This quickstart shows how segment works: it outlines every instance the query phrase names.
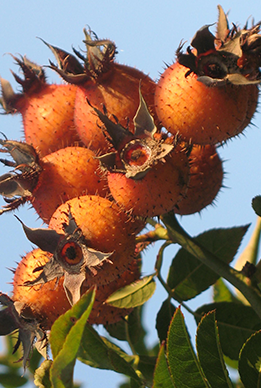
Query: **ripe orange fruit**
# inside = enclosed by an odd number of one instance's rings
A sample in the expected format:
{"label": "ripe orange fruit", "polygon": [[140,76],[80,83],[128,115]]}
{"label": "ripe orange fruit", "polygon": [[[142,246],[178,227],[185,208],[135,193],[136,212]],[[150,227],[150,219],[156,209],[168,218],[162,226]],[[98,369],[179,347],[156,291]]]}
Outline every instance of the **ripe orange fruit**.
{"label": "ripe orange fruit", "polygon": [[[78,51],[74,50],[78,57],[82,59],[84,63],[75,64],[76,58],[68,53],[65,61],[60,60],[65,56],[63,51],[52,46],[48,45],[56,55],[60,69],[53,65],[51,66],[68,82],[77,84],[77,90],[75,104],[74,122],[79,135],[85,145],[94,150],[108,151],[108,143],[99,126],[101,123],[94,114],[91,105],[101,110],[104,104],[110,114],[110,119],[115,115],[121,125],[126,126],[130,123],[130,130],[133,129],[132,120],[137,110],[139,102],[139,86],[152,115],[156,118],[154,106],[154,95],[156,84],[150,77],[139,70],[135,68],[116,63],[114,59],[116,51],[116,47],[114,43],[108,40],[98,40],[96,36],[92,39],[93,32],[84,30],[87,55],[85,59]],[[72,62],[74,66],[70,66]]]}
{"label": "ripe orange fruit", "polygon": [[213,203],[222,186],[223,178],[223,169],[222,162],[218,154],[215,146],[211,145],[202,146],[194,145],[190,154],[190,179],[187,191],[183,199],[178,204],[177,208],[175,209],[175,213],[182,215],[187,215],[199,212],[207,206]]}
{"label": "ripe orange fruit", "polygon": [[25,75],[23,80],[13,73],[16,80],[23,88],[23,93],[15,94],[12,90],[11,86],[8,81],[1,80],[2,92],[2,97],[1,102],[7,113],[19,113],[22,115],[24,132],[26,142],[34,146],[42,157],[64,147],[74,145],[79,142],[79,138],[75,130],[73,118],[76,90],[76,86],[68,84],[47,84],[43,68],[31,62],[24,57],[22,60],[14,57]]}
{"label": "ripe orange fruit", "polygon": [[185,149],[176,144],[175,139],[171,142],[171,138],[164,139],[164,136],[158,133],[152,117],[149,113],[144,100],[140,94],[140,104],[134,119],[134,134],[120,125],[113,122],[104,114],[96,109],[95,110],[99,117],[104,123],[109,136],[116,151],[99,157],[102,164],[108,171],[107,179],[110,191],[114,199],[120,207],[136,216],[147,217],[157,216],[172,210],[186,192],[189,175],[189,164]]}
{"label": "ripe orange fruit", "polygon": [[27,285],[41,284],[64,275],[64,288],[72,305],[80,298],[82,286],[89,288],[94,285],[98,286],[109,283],[120,276],[128,267],[135,255],[135,238],[132,221],[128,215],[120,210],[118,206],[107,199],[97,196],[82,196],[70,200],[63,204],[56,210],[49,223],[49,229],[31,229],[23,225],[27,237],[40,248],[53,254],[52,260],[43,267],[39,267],[40,274],[37,279]]}
{"label": "ripe orange fruit", "polygon": [[[38,272],[33,271],[39,266],[43,266],[51,259],[52,255],[37,248],[25,255],[19,263],[15,271],[13,282],[13,292],[12,301],[20,303],[21,313],[26,319],[35,319],[43,330],[50,330],[52,325],[58,317],[72,307],[67,298],[63,285],[64,278],[62,276],[59,280],[55,279],[43,284],[30,286],[26,285],[28,281],[31,283],[37,278]],[[95,300],[92,311],[88,320],[89,324],[104,324],[117,322],[130,313],[133,309],[124,309],[116,308],[105,303],[106,299],[115,291],[139,279],[140,275],[138,260],[134,259],[127,269],[120,278],[108,284],[97,287]],[[87,291],[86,287],[83,287],[82,292]]]}
{"label": "ripe orange fruit", "polygon": [[35,268],[46,264],[50,259],[52,255],[37,248],[28,253],[19,263],[14,274],[13,285],[13,294],[12,299],[15,303],[17,301],[23,304],[22,313],[26,318],[36,319],[40,323],[43,330],[50,330],[53,323],[58,317],[68,310],[71,306],[66,296],[63,286],[63,280],[62,276],[58,281],[54,279],[49,282],[40,285],[36,285],[29,287],[24,285],[25,282],[32,281],[37,278],[38,273],[34,272]]}
{"label": "ripe orange fruit", "polygon": [[[0,142],[15,160],[13,165],[16,170],[16,174],[6,174],[0,178],[0,191],[3,196],[11,198],[8,205],[1,210],[3,211],[12,210],[26,201],[30,201],[40,217],[47,223],[58,206],[70,199],[85,194],[98,194],[101,196],[106,196],[108,192],[107,182],[104,174],[100,171],[98,159],[95,156],[94,152],[89,149],[81,147],[67,147],[54,152],[41,158],[37,154],[33,148],[25,143],[5,140]],[[3,161],[9,166],[10,162]],[[21,174],[17,174],[20,169]]]}
{"label": "ripe orange fruit", "polygon": [[221,11],[217,29],[218,33],[216,38],[211,33],[206,26],[197,32],[191,43],[195,50],[188,49],[187,53],[183,54],[180,47],[177,52],[178,61],[166,69],[161,76],[155,91],[155,103],[158,116],[165,128],[173,134],[179,133],[184,140],[199,144],[217,144],[239,134],[250,122],[257,107],[258,93],[257,85],[260,81],[260,73],[258,68],[246,70],[240,63],[242,52],[239,36],[243,39],[246,31],[240,29],[235,35],[228,28]]}

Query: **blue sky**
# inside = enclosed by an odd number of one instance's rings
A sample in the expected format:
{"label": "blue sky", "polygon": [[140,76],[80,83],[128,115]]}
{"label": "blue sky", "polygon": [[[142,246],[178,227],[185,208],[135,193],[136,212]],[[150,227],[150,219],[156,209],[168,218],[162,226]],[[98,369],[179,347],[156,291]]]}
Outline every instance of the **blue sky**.
{"label": "blue sky", "polygon": [[[206,24],[216,23],[217,17],[217,3],[203,0],[180,2],[167,0],[119,1],[113,0],[79,1],[50,1],[40,2],[29,0],[22,2],[11,0],[1,3],[0,22],[0,76],[10,81],[15,88],[15,83],[9,69],[16,71],[17,69],[8,53],[25,55],[30,59],[42,65],[47,64],[49,59],[54,59],[51,52],[37,37],[70,52],[72,45],[76,48],[83,47],[83,28],[89,26],[101,38],[108,38],[116,42],[118,49],[117,61],[140,69],[156,80],[164,69],[164,63],[171,64],[175,58],[175,51],[181,40],[190,41],[197,29]],[[226,174],[224,182],[225,187],[219,195],[215,206],[211,206],[198,215],[183,217],[180,222],[190,234],[196,235],[207,229],[252,223],[241,248],[242,250],[251,234],[256,218],[251,208],[251,198],[261,193],[261,181],[260,177],[261,163],[260,157],[261,139],[261,114],[256,112],[252,125],[245,130],[244,134],[223,146],[219,151],[224,163]],[[0,291],[10,292],[12,288],[10,284],[12,276],[7,267],[15,267],[21,255],[31,250],[32,246],[25,238],[20,225],[12,214],[3,214],[0,219]],[[227,0],[221,4],[226,12],[230,10],[229,21],[243,26],[247,18],[254,17],[256,22],[261,19],[261,11],[259,2],[253,0],[247,2]],[[76,369],[76,377],[87,383],[83,386],[89,388],[102,386],[106,380],[106,388],[116,387],[123,378],[113,373],[94,370],[79,364]],[[166,295],[159,284],[156,293],[146,307],[145,323],[149,330],[148,342],[152,344],[156,339],[155,328],[151,326],[151,322],[155,322],[155,315]],[[9,139],[22,140],[21,120],[19,116],[0,116],[0,129]],[[42,225],[34,211],[26,205],[16,213],[24,222],[33,227]],[[157,246],[148,250],[144,259],[143,274],[150,274],[153,270]],[[167,268],[177,249],[172,246],[165,258]],[[192,307],[209,300],[209,293],[205,293],[199,300],[190,302]],[[47,71],[50,83],[60,81],[53,73]],[[195,328],[191,317],[186,318],[193,337]],[[0,166],[0,174],[8,171]],[[0,206],[4,202],[0,198]]]}

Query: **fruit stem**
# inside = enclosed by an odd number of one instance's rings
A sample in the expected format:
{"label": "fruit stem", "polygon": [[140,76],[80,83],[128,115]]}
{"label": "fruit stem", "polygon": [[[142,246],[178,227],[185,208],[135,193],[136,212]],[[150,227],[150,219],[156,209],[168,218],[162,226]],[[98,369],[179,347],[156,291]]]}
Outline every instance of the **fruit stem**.
{"label": "fruit stem", "polygon": [[261,294],[256,290],[246,285],[238,276],[239,273],[233,268],[219,259],[219,258],[202,246],[191,237],[187,233],[178,222],[174,214],[168,213],[161,216],[161,219],[167,228],[170,239],[174,242],[180,245],[190,253],[220,276],[227,280],[229,282],[243,294],[257,314],[261,318]]}
{"label": "fruit stem", "polygon": [[140,235],[136,237],[136,243],[147,242],[154,242],[160,240],[169,240],[168,232],[167,231],[162,225],[156,224],[155,227],[155,229],[144,234]]}
{"label": "fruit stem", "polygon": [[169,286],[164,280],[162,277],[161,272],[162,263],[163,259],[163,253],[166,247],[167,247],[171,244],[170,243],[169,241],[163,244],[159,250],[159,252],[157,256],[155,267],[157,277],[159,281],[167,293],[168,293],[169,297],[175,300],[185,309],[191,314],[194,316],[195,314],[183,301],[178,298]]}

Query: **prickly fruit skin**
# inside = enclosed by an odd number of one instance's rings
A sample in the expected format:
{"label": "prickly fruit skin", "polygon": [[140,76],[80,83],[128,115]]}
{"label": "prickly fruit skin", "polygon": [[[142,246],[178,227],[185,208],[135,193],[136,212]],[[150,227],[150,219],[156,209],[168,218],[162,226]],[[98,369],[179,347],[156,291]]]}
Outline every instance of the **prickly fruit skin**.
{"label": "prickly fruit skin", "polygon": [[119,308],[110,305],[106,303],[107,298],[114,292],[119,289],[132,283],[140,278],[140,274],[139,261],[135,258],[130,264],[128,269],[117,279],[107,285],[103,285],[97,288],[96,297],[94,305],[88,320],[88,323],[93,324],[103,324],[103,325],[115,323],[123,319],[127,315],[131,313],[133,309]]}
{"label": "prickly fruit skin", "polygon": [[43,330],[50,330],[52,325],[57,318],[68,310],[71,306],[66,296],[63,286],[63,278],[59,279],[58,284],[56,279],[42,285],[37,285],[30,287],[22,285],[24,282],[35,279],[38,275],[38,272],[34,272],[34,269],[40,265],[44,265],[49,260],[52,255],[37,248],[27,254],[19,263],[14,275],[13,284],[13,302],[18,301],[24,304],[23,313],[27,318],[34,318],[38,320]]}
{"label": "prickly fruit skin", "polygon": [[155,106],[158,117],[164,127],[173,134],[179,133],[183,139],[200,145],[221,143],[234,136],[238,135],[250,122],[257,106],[258,94],[258,87],[255,85],[250,85],[238,86],[230,84],[226,84],[220,87],[209,87],[197,81],[197,76],[193,73],[189,74],[186,78],[187,68],[178,63],[175,63],[167,68],[161,76],[156,88],[155,95]]}
{"label": "prickly fruit skin", "polygon": [[223,178],[223,170],[222,161],[218,154],[215,146],[209,145],[204,146],[194,145],[190,155],[190,179],[187,192],[183,199],[179,203],[174,212],[181,215],[187,215],[199,212],[206,207],[214,202],[215,199],[222,186]]}
{"label": "prickly fruit skin", "polygon": [[117,278],[127,269],[135,254],[135,235],[133,232],[133,223],[130,217],[124,212],[114,203],[105,198],[97,196],[82,196],[70,200],[63,204],[56,210],[51,219],[48,227],[55,230],[59,233],[64,233],[64,227],[68,222],[68,215],[70,214],[81,232],[85,240],[88,247],[102,252],[113,252],[108,261],[102,264],[95,274],[87,273],[84,286],[89,287],[95,284],[99,286],[110,282]]}
{"label": "prickly fruit skin", "polygon": [[73,119],[76,90],[76,86],[67,84],[62,84],[58,85],[54,84],[44,84],[41,88],[34,93],[24,94],[18,99],[14,107],[17,111],[22,114],[24,133],[26,142],[34,146],[42,157],[62,148],[73,145],[77,142],[79,142],[79,138],[75,130]]}
{"label": "prickly fruit skin", "polygon": [[132,214],[137,216],[148,217],[158,216],[164,213],[171,211],[179,202],[186,193],[189,177],[189,164],[187,156],[184,150],[177,146],[175,150],[162,161],[160,161],[148,171],[146,175],[141,179],[136,180],[131,178],[127,178],[125,174],[118,172],[108,172],[108,183],[112,196],[119,206]]}
{"label": "prickly fruit skin", "polygon": [[36,187],[33,191],[33,195],[32,204],[40,217],[47,223],[57,208],[63,203],[72,198],[87,194],[92,195],[96,194],[105,197],[108,193],[107,181],[104,175],[99,168],[99,162],[95,157],[95,153],[87,148],[79,147],[67,147],[50,154],[42,158],[39,162],[42,170],[39,176],[38,182]]}
{"label": "prickly fruit skin", "polygon": [[75,102],[75,111],[74,120],[76,128],[81,139],[86,146],[94,150],[99,150],[105,153],[109,148],[109,144],[106,139],[100,126],[102,125],[100,121],[94,113],[93,107],[102,110],[104,105],[109,113],[109,118],[112,118],[112,113],[123,127],[129,127],[132,132],[133,128],[133,124],[132,120],[136,113],[139,103],[139,85],[141,85],[141,91],[150,111],[156,122],[157,122],[154,106],[154,96],[156,84],[151,78],[140,71],[134,68],[115,63],[113,63],[111,70],[103,75],[102,79],[99,78],[99,83],[91,79],[83,85],[78,87]]}

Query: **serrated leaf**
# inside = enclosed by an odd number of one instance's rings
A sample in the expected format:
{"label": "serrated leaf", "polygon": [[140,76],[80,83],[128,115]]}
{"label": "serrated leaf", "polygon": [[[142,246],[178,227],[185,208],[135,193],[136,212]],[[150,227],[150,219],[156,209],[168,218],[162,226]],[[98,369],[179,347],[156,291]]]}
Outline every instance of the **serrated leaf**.
{"label": "serrated leaf", "polygon": [[[50,336],[50,343],[54,359],[50,372],[50,380],[54,387],[61,388],[69,388],[73,387],[73,371],[77,355],[82,339],[87,320],[91,311],[95,298],[95,290],[90,290],[82,296],[80,300],[68,311],[56,320],[52,328]],[[60,342],[63,338],[63,343]]]}
{"label": "serrated leaf", "polygon": [[261,217],[261,197],[260,195],[255,197],[252,200],[252,206],[256,214]]}
{"label": "serrated leaf", "polygon": [[229,302],[236,302],[241,303],[232,293],[225,283],[222,278],[221,279],[220,277],[214,285],[213,289],[214,293],[213,294],[213,298],[214,302],[224,302],[222,301]]}
{"label": "serrated leaf", "polygon": [[154,373],[153,384],[153,388],[176,388],[172,380],[171,375],[169,370],[165,353],[165,347],[163,343],[160,348],[158,356]]}
{"label": "serrated leaf", "polygon": [[169,326],[173,316],[176,309],[174,305],[172,304],[170,299],[166,299],[162,304],[156,318],[156,327],[158,334],[158,335],[160,342],[165,341],[167,337]]}
{"label": "serrated leaf", "polygon": [[167,340],[167,359],[173,381],[176,388],[185,388],[189,387],[198,388],[209,387],[198,361],[192,346],[188,332],[185,323],[183,315],[178,307],[175,313],[171,323]]}
{"label": "serrated leaf", "polygon": [[238,359],[240,350],[246,340],[255,332],[261,328],[261,322],[259,317],[251,307],[242,304],[230,302],[222,302],[218,303],[205,304],[195,311],[195,318],[198,324],[201,316],[213,310],[216,310],[216,318],[219,330],[220,340],[223,353],[231,359],[236,360]]}
{"label": "serrated leaf", "polygon": [[[176,255],[172,262],[168,276],[167,283],[179,300],[188,300],[196,296],[211,286],[218,280],[219,276],[213,271],[185,249],[181,248]],[[250,225],[246,225],[246,226],[222,229],[213,229],[197,236],[194,240],[225,263],[230,263],[233,259],[239,247],[243,237]]]}
{"label": "serrated leaf", "polygon": [[152,276],[148,276],[138,280],[131,284],[124,287],[110,295],[106,302],[107,303],[115,307],[122,308],[132,308],[137,307],[145,303],[153,294],[156,288],[156,284]]}
{"label": "serrated leaf", "polygon": [[255,333],[246,341],[241,350],[239,360],[239,372],[240,376],[245,388],[261,388],[261,330]]}
{"label": "serrated leaf", "polygon": [[212,387],[225,388],[233,388],[232,383],[228,376],[228,372],[225,365],[220,344],[217,324],[215,318],[215,313],[213,310],[203,317],[200,322],[197,330],[196,343],[199,361],[205,375],[209,382]]}
{"label": "serrated leaf", "polygon": [[53,362],[50,360],[45,360],[41,365],[35,372],[34,379],[34,383],[37,387],[42,388],[51,388],[50,373],[50,369],[52,365]]}
{"label": "serrated leaf", "polygon": [[83,339],[78,352],[78,359],[82,362],[95,368],[112,370],[118,373],[124,374],[134,379],[139,383],[141,382],[135,371],[132,366],[132,364],[135,360],[135,356],[130,356],[117,346],[105,338],[100,336],[93,328],[93,327],[87,324],[84,331]]}

